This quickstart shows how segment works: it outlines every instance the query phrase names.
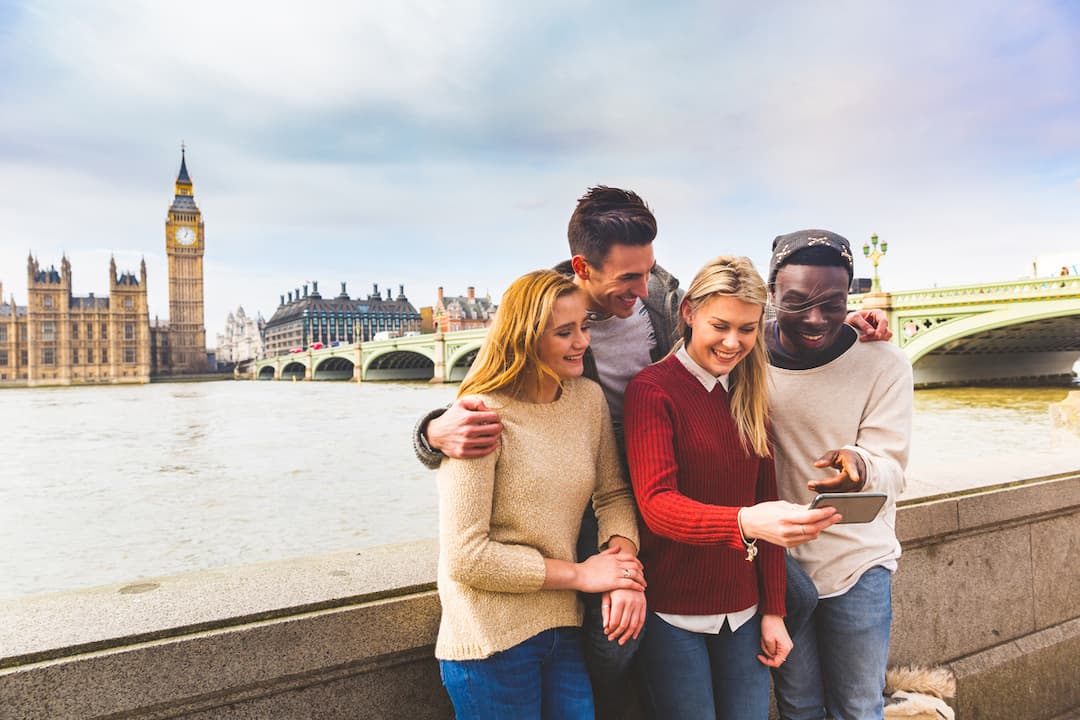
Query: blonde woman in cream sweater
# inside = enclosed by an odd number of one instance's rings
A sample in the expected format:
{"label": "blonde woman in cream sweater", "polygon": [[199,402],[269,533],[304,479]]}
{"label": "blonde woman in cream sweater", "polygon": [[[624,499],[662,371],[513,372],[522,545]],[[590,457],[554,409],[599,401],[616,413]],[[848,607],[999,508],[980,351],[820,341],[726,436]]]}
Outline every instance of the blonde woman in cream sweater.
{"label": "blonde woman in cream sweater", "polygon": [[[621,642],[637,637],[645,620],[645,580],[637,556],[638,536],[632,491],[623,476],[606,403],[599,385],[581,377],[583,353],[589,342],[584,298],[572,281],[552,271],[535,271],[516,280],[504,295],[495,321],[458,396],[474,395],[499,413],[503,428],[498,450],[481,458],[444,460],[438,475],[440,514],[439,591],[443,612],[436,648],[442,677],[458,718],[593,718],[594,709],[581,638],[582,611],[577,592],[603,593],[604,631]],[[607,550],[578,564],[575,549],[582,514],[591,498],[599,520],[599,544]]]}

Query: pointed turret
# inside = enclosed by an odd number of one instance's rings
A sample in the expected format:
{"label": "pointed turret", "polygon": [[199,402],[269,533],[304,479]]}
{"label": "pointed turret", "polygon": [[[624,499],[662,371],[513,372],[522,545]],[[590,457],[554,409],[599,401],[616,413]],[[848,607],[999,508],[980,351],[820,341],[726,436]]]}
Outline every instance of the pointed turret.
{"label": "pointed turret", "polygon": [[182,143],[182,160],[180,169],[177,180],[178,183],[186,183],[190,185],[191,181],[186,166],[186,148]]}
{"label": "pointed turret", "polygon": [[182,156],[180,169],[175,184],[175,196],[174,201],[170,209],[171,212],[197,212],[198,209],[194,202],[193,195],[193,185],[186,166],[186,149],[182,144]]}

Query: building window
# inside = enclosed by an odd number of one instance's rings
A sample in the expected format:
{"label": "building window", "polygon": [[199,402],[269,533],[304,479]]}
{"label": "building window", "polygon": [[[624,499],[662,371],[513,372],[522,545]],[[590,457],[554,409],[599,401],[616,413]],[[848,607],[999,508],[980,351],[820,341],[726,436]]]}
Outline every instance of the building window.
{"label": "building window", "polygon": [[72,339],[79,339],[79,327],[78,323],[72,323],[71,329],[72,333]]}
{"label": "building window", "polygon": [[125,323],[124,328],[124,339],[129,341],[134,339],[135,332],[135,328],[133,323]]}
{"label": "building window", "polygon": [[56,340],[56,327],[54,321],[42,321],[42,340],[47,342]]}
{"label": "building window", "polygon": [[93,325],[89,321],[86,325],[86,335],[87,339],[93,339]]}
{"label": "building window", "polygon": [[46,309],[53,309],[53,297],[50,295],[45,295],[43,298],[43,307]]}
{"label": "building window", "polygon": [[8,331],[6,326],[0,326],[0,342],[8,342]]}
{"label": "building window", "polygon": [[124,347],[124,363],[129,364],[135,363],[135,349],[131,347]]}
{"label": "building window", "polygon": [[0,366],[8,366],[8,350],[0,350]]}
{"label": "building window", "polygon": [[108,331],[106,323],[101,323],[101,334],[100,336],[101,340],[108,340]]}
{"label": "building window", "polygon": [[72,348],[72,364],[76,366],[79,362],[79,353],[77,348]]}
{"label": "building window", "polygon": [[129,296],[124,298],[124,301],[123,305],[124,309],[129,311],[134,309],[134,305],[133,298]]}
{"label": "building window", "polygon": [[24,367],[28,365],[28,350],[22,350],[20,354],[20,358],[21,364]]}
{"label": "building window", "polygon": [[101,364],[108,364],[108,354],[107,349],[103,348],[101,350]]}
{"label": "building window", "polygon": [[42,353],[42,365],[55,365],[55,350],[52,348],[43,348]]}
{"label": "building window", "polygon": [[[94,353],[93,348],[87,348],[86,355],[86,360],[87,364],[94,364]],[[103,353],[104,355],[104,350]]]}

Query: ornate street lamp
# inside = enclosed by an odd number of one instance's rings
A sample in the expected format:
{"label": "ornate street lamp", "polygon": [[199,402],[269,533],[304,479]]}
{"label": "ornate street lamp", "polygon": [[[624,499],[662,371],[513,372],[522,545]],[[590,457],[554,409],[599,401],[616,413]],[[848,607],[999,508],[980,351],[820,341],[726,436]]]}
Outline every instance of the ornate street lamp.
{"label": "ornate street lamp", "polygon": [[880,241],[880,251],[878,237],[876,234],[872,234],[869,242],[863,245],[864,256],[870,259],[873,265],[874,271],[872,282],[871,291],[875,293],[881,292],[881,289],[878,274],[878,265],[880,260],[887,252],[888,243],[885,241]]}

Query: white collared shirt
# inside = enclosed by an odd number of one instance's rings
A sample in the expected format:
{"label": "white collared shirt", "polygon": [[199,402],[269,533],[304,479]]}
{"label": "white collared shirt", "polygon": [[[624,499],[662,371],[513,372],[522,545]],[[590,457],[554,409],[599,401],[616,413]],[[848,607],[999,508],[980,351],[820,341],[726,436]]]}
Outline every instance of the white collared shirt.
{"label": "white collared shirt", "polygon": [[[736,631],[756,614],[758,607],[756,603],[748,608],[736,612],[711,615],[684,615],[657,613],[659,617],[672,626],[691,632],[703,634],[717,634],[721,632],[726,620],[732,633]],[[729,388],[729,375],[714,376],[695,362],[683,346],[675,352],[677,358],[696,379],[700,382],[707,392],[711,392],[717,383],[721,384],[726,392]]]}

